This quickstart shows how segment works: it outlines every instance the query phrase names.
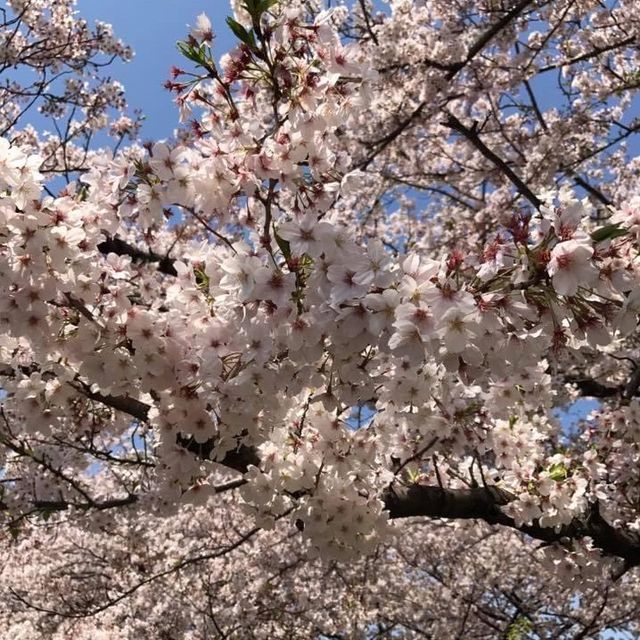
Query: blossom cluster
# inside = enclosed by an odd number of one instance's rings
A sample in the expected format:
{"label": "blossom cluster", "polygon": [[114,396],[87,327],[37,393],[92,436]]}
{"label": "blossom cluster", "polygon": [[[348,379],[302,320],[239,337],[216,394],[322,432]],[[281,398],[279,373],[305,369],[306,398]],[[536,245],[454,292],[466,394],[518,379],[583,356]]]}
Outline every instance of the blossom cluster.
{"label": "blossom cluster", "polygon": [[[554,404],[554,376],[566,363],[603,350],[635,330],[639,284],[636,208],[617,208],[607,223],[597,221],[592,203],[567,188],[537,190],[540,206],[532,215],[507,205],[472,252],[451,249],[445,241],[437,252],[425,243],[399,248],[384,235],[364,234],[345,211],[374,182],[349,131],[360,127],[380,77],[361,45],[341,43],[346,11],[322,12],[307,20],[302,3],[240,6],[232,22],[241,42],[217,64],[209,49],[213,36],[206,16],[200,17],[180,49],[197,66],[195,75],[176,68],[169,83],[184,120],[194,117],[190,130],[174,141],[163,141],[102,158],[57,195],[42,196],[41,160],[4,140],[0,147],[0,327],[0,359],[10,370],[0,442],[3,465],[18,478],[4,485],[1,500],[15,514],[37,505],[62,503],[90,508],[102,503],[90,492],[96,477],[81,441],[105,460],[152,466],[123,476],[123,500],[135,498],[141,508],[161,515],[209,497],[220,465],[245,473],[241,499],[265,529],[286,516],[326,556],[341,558],[370,550],[393,535],[384,493],[395,484],[445,483],[460,490],[471,482],[491,482],[512,498],[501,507],[517,528],[534,524],[559,531],[587,513],[595,498],[614,513],[624,497],[607,492],[607,476],[588,450],[563,450]],[[490,194],[489,210],[510,193],[503,189]],[[150,462],[139,453],[142,444],[151,449]],[[108,103],[118,97],[105,87]],[[117,459],[122,448],[134,457]],[[37,466],[37,482],[28,471]]]}

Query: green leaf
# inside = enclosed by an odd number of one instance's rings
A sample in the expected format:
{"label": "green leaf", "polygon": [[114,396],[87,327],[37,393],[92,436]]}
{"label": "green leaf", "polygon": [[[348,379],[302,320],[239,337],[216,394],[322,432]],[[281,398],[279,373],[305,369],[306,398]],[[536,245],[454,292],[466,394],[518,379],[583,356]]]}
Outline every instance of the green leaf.
{"label": "green leaf", "polygon": [[194,273],[196,281],[196,286],[200,289],[208,291],[209,287],[209,278],[203,270],[198,269],[194,269]]}
{"label": "green leaf", "polygon": [[421,474],[419,470],[417,469],[406,468],[405,470],[408,480],[410,484],[417,484],[420,478]]}
{"label": "green leaf", "polygon": [[591,234],[591,238],[595,243],[607,240],[614,239],[628,234],[628,230],[622,228],[617,224],[609,224],[611,225],[606,225],[598,229]]}
{"label": "green leaf", "polygon": [[549,477],[556,482],[560,482],[565,480],[568,476],[568,471],[564,464],[560,463],[556,463],[549,467]]}
{"label": "green leaf", "polygon": [[274,225],[274,235],[276,242],[288,264],[292,254],[291,255],[290,243],[278,235],[276,230]]}
{"label": "green leaf", "polygon": [[247,45],[252,48],[256,48],[255,38],[253,32],[249,31],[239,23],[231,17],[227,17],[226,21],[228,25],[237,38]]}
{"label": "green leaf", "polygon": [[262,1],[259,6],[260,10],[260,13],[263,13],[269,10],[269,9],[277,4],[279,0],[262,0]]}
{"label": "green leaf", "polygon": [[511,624],[507,630],[507,640],[524,640],[529,632],[532,630],[532,624],[530,620],[522,616],[518,616],[515,621]]}
{"label": "green leaf", "polygon": [[179,51],[183,56],[199,65],[206,65],[206,45],[203,44],[198,47],[195,47],[183,41],[178,41],[176,45]]}
{"label": "green leaf", "polygon": [[254,23],[259,22],[263,13],[267,11],[276,4],[280,0],[245,0],[242,6],[250,15]]}
{"label": "green leaf", "polygon": [[185,42],[181,41],[177,41],[176,45],[180,53],[185,57],[192,60],[194,59],[193,47]]}
{"label": "green leaf", "polygon": [[19,525],[15,523],[10,523],[8,527],[9,532],[11,536],[14,541],[19,537],[21,530]]}
{"label": "green leaf", "polygon": [[87,200],[89,195],[89,189],[88,185],[85,184],[81,182],[77,190],[76,195],[77,199],[81,202],[83,202]]}
{"label": "green leaf", "polygon": [[242,5],[245,10],[253,17],[259,17],[259,7],[261,3],[260,0],[244,0]]}
{"label": "green leaf", "polygon": [[50,519],[54,512],[54,510],[46,508],[42,508],[41,510],[40,508],[40,515],[42,519],[46,522]]}

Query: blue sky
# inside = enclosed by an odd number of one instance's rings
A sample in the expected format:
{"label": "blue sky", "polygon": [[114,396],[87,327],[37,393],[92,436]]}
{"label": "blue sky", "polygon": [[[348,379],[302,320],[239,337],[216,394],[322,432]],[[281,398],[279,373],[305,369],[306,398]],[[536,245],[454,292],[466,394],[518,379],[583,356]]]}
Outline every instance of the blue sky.
{"label": "blue sky", "polygon": [[[158,139],[170,137],[178,122],[177,110],[173,104],[171,95],[162,85],[169,76],[170,68],[174,65],[188,66],[176,49],[175,42],[186,37],[189,24],[193,24],[198,14],[204,11],[211,18],[216,36],[214,50],[217,58],[234,46],[235,40],[224,20],[231,12],[228,0],[77,0],[77,8],[80,14],[90,22],[101,20],[112,24],[116,34],[132,47],[136,55],[131,63],[116,62],[110,68],[110,75],[124,84],[130,108],[141,108],[147,118],[142,131],[142,139]],[[544,109],[562,103],[554,74],[548,74],[534,81],[538,100]],[[378,10],[389,9],[380,0],[376,0],[375,5]],[[630,147],[634,153],[640,153],[640,144],[635,143]],[[637,112],[640,107],[637,100],[632,110]]]}
{"label": "blue sky", "polygon": [[[178,112],[172,101],[172,96],[162,85],[168,78],[172,65],[187,67],[189,63],[183,59],[176,49],[176,41],[185,39],[189,30],[188,25],[194,24],[198,14],[204,12],[210,17],[216,36],[214,51],[217,59],[235,45],[237,41],[225,23],[226,16],[232,15],[229,0],[77,0],[77,11],[91,24],[95,19],[112,24],[116,35],[133,48],[136,57],[129,63],[115,62],[110,68],[110,75],[124,85],[130,109],[141,108],[147,118],[141,132],[143,140],[169,138],[178,124]],[[380,0],[374,0],[378,11],[387,8]]]}
{"label": "blue sky", "polygon": [[[146,117],[142,132],[143,140],[170,138],[178,123],[178,113],[171,95],[163,86],[173,65],[186,67],[190,64],[182,58],[176,48],[176,41],[184,39],[199,13],[204,12],[211,18],[216,36],[214,47],[216,59],[234,46],[236,41],[224,21],[231,13],[228,0],[78,0],[77,7],[80,15],[90,21],[99,20],[113,24],[116,34],[132,47],[135,53],[134,59],[128,63],[116,62],[111,68],[112,76],[122,82],[131,108],[141,108]],[[556,411],[568,430],[575,428],[578,422],[597,406],[597,401],[584,400],[568,407]],[[540,83],[541,99],[550,107],[557,99],[555,82],[550,76]],[[384,9],[384,5],[379,0],[376,4],[376,9]]]}
{"label": "blue sky", "polygon": [[[194,23],[197,15],[204,11],[212,20],[216,37],[214,49],[217,58],[234,45],[234,39],[225,23],[225,19],[230,13],[228,0],[78,0],[77,7],[79,14],[91,22],[99,20],[113,24],[116,34],[132,47],[136,55],[130,63],[115,63],[110,69],[111,76],[124,84],[130,108],[141,108],[147,118],[142,133],[143,140],[169,138],[178,123],[178,114],[171,95],[162,85],[169,76],[169,70],[174,65],[183,66],[184,62],[176,49],[175,42],[184,39],[188,32],[188,25]],[[567,430],[575,427],[579,421],[598,405],[594,400],[581,400],[571,407],[557,412]],[[541,102],[545,107],[552,106],[557,95],[553,80],[550,76],[539,84]],[[622,638],[617,633],[608,633],[605,638]],[[378,9],[383,7],[377,2]],[[0,400],[3,393],[0,388]]]}
{"label": "blue sky", "polygon": [[188,25],[194,24],[198,13],[205,12],[211,18],[217,38],[213,48],[218,58],[234,46],[234,39],[224,20],[231,12],[227,0],[78,0],[77,7],[79,14],[91,23],[96,19],[112,24],[116,35],[132,47],[135,53],[134,59],[128,63],[116,62],[110,68],[110,75],[124,84],[130,108],[141,108],[147,118],[141,134],[144,139],[158,139],[170,137],[178,122],[178,112],[172,101],[172,96],[162,85],[168,79],[171,66],[186,66],[183,59],[176,49],[176,41],[184,39],[188,33]]}

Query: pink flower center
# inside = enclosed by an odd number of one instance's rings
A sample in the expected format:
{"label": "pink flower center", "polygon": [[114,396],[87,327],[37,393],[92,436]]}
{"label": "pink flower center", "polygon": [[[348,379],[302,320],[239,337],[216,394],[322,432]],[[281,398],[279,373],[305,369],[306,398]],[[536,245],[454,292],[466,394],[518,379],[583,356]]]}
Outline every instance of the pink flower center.
{"label": "pink flower center", "polygon": [[566,269],[570,267],[572,263],[572,256],[569,254],[563,254],[556,257],[557,264],[560,269]]}

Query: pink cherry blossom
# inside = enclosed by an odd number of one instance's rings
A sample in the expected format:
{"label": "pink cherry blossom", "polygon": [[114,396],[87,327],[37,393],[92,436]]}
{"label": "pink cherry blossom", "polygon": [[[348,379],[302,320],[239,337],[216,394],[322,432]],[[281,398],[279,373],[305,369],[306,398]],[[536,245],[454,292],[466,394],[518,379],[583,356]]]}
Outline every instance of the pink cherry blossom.
{"label": "pink cherry blossom", "polygon": [[[0,111],[0,447],[0,638],[182,638],[592,638],[639,631],[640,351],[637,333],[640,292],[640,161],[635,155],[637,79],[637,2],[508,3],[432,0],[343,3],[233,0],[229,8],[237,42],[219,61],[212,51],[212,22],[204,13],[193,19],[167,84],[181,121],[171,139],[141,144],[120,84],[102,71],[108,60],[132,56],[106,24],[87,25],[69,0],[10,0],[0,22],[4,82]],[[57,132],[46,136],[30,118],[32,101]],[[98,150],[91,142],[99,130],[111,131],[117,141]]]}

